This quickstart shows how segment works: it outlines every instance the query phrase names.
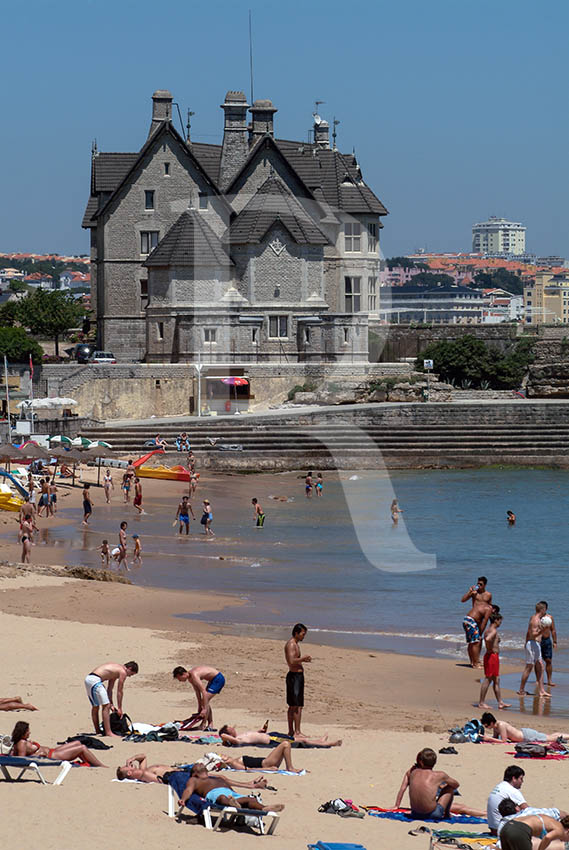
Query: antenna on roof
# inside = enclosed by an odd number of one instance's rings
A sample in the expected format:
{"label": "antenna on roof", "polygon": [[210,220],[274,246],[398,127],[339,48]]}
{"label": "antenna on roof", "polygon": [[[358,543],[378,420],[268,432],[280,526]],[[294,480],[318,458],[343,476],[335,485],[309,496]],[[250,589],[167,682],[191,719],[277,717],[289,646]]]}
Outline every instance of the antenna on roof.
{"label": "antenna on roof", "polygon": [[332,134],[333,142],[333,150],[337,150],[336,140],[337,136],[337,132],[336,128],[341,122],[334,117],[333,120],[333,130]]}
{"label": "antenna on roof", "polygon": [[249,18],[249,53],[250,75],[250,90],[251,106],[254,102],[253,69],[253,52],[252,29],[252,13],[250,8],[249,10],[248,16]]}
{"label": "antenna on roof", "polygon": [[95,158],[98,154],[97,140],[95,138],[92,143],[92,147],[91,151],[92,155],[92,158]]}
{"label": "antenna on roof", "polygon": [[318,114],[319,112],[319,106],[325,104],[325,101],[321,100],[315,100],[314,103],[315,107],[314,114]]}
{"label": "antenna on roof", "polygon": [[196,113],[188,108],[187,112],[186,135],[186,140],[189,144],[191,140],[191,133],[190,135],[191,125],[191,119]]}

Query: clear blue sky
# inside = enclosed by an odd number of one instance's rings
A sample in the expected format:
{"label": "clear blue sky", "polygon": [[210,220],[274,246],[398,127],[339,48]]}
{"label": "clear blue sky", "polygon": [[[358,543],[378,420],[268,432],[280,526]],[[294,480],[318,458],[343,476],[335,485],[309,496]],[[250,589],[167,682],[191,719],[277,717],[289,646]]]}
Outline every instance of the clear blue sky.
{"label": "clear blue sky", "polygon": [[253,12],[255,98],[270,97],[279,110],[275,118],[277,137],[307,139],[314,99],[323,100],[322,116],[340,119],[338,146],[349,153],[354,146],[366,180],[390,210],[382,235],[383,252],[388,257],[422,247],[432,250],[470,250],[471,224],[495,213],[527,224],[529,249],[541,254],[558,253],[569,257],[567,183],[567,44],[569,5],[565,0],[476,0],[353,0],[347,3],[336,0],[216,0],[207,4],[193,0],[30,0],[3,8],[3,64],[0,250],[88,253],[88,234],[79,227],[89,188],[91,140],[96,137],[100,151],[135,151],[144,143],[150,118],[151,94],[156,88],[169,88],[183,109],[192,108],[194,139],[219,143],[223,116],[219,106],[227,89],[249,89],[248,8]]}

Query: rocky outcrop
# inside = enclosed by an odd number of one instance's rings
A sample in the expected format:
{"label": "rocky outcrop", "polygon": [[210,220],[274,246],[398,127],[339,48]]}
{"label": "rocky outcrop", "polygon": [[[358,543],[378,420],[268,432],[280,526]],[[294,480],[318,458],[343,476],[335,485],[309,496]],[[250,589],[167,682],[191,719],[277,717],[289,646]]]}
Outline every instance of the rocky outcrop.
{"label": "rocky outcrop", "polygon": [[527,396],[533,398],[556,398],[558,399],[569,398],[569,361],[559,362],[543,364],[535,364],[529,367],[529,375],[527,383]]}
{"label": "rocky outcrop", "polygon": [[428,382],[424,373],[410,373],[412,374],[382,378],[361,382],[324,383],[312,392],[297,392],[294,396],[294,404],[311,405],[333,405],[392,402],[448,402],[452,401],[452,386],[439,382],[436,377],[431,377]]}

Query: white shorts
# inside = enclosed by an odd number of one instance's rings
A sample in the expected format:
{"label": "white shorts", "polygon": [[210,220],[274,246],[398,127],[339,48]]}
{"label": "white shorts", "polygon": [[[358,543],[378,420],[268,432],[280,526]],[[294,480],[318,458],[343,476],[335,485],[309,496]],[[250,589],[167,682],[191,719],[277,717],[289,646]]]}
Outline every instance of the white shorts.
{"label": "white shorts", "polygon": [[107,691],[100,677],[93,674],[88,674],[85,679],[85,686],[89,700],[92,706],[101,706],[110,704],[110,702]]}
{"label": "white shorts", "polygon": [[530,640],[526,642],[525,649],[525,656],[526,664],[534,664],[538,662],[542,661],[541,646],[536,640]]}

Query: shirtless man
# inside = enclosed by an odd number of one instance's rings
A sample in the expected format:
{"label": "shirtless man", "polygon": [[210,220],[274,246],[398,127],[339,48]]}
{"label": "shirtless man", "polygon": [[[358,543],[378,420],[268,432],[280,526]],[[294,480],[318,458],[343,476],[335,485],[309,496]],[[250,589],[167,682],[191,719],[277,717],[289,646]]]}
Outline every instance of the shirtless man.
{"label": "shirtless man", "polygon": [[[286,737],[280,733],[267,733],[268,724],[266,723],[263,728],[257,731],[250,730],[242,733],[237,733],[235,726],[225,725],[218,731],[224,744],[230,746],[242,746],[246,745],[259,746],[276,745],[277,740],[286,739]],[[313,739],[304,737],[299,741],[294,743],[298,746],[306,745],[311,748],[328,748],[342,745],[342,740],[329,740],[327,734],[321,738],[317,739]]]}
{"label": "shirtless man", "polygon": [[[286,770],[295,773],[300,773],[301,771],[295,769],[292,762],[291,745],[289,741],[284,740],[271,751],[265,758],[244,755],[240,758],[232,758],[228,756],[222,756],[223,762],[229,767],[236,770],[278,770],[284,759]],[[226,737],[232,737],[226,733],[225,732]]]}
{"label": "shirtless man", "polygon": [[39,519],[42,515],[42,511],[45,507],[46,516],[49,516],[50,513],[49,508],[49,478],[42,478],[40,482],[41,493],[39,501],[38,510],[37,514]]}
{"label": "shirtless man", "polygon": [[141,753],[128,758],[125,765],[117,767],[116,775],[119,780],[126,779],[131,779],[146,783],[162,783],[165,774],[178,770],[177,768],[167,765],[156,764],[156,765],[147,765],[147,758],[145,754]]}
{"label": "shirtless man", "polygon": [[556,685],[552,682],[552,659],[553,649],[557,647],[557,636],[555,624],[553,616],[548,611],[548,605],[546,601],[542,599],[541,604],[545,606],[545,612],[551,619],[551,625],[547,626],[542,625],[541,640],[541,652],[546,671],[547,679],[547,685],[551,687]]}
{"label": "shirtless man", "polygon": [[214,668],[204,665],[200,665],[187,670],[180,666],[175,668],[172,675],[178,682],[190,682],[195,692],[198,704],[197,715],[202,718],[202,724],[196,728],[200,730],[205,730],[211,727],[213,723],[213,718],[211,706],[211,699],[222,690],[225,684],[225,678],[221,672]]}
{"label": "shirtless man", "polygon": [[310,663],[312,659],[310,655],[301,656],[299,643],[303,641],[307,633],[307,627],[301,623],[297,623],[293,628],[291,637],[285,645],[285,658],[289,669],[286,678],[286,694],[288,709],[287,715],[289,736],[302,738],[301,725],[302,710],[304,705],[304,672],[303,663]]}
{"label": "shirtless man", "polygon": [[526,636],[525,652],[526,656],[526,664],[522,676],[518,695],[525,695],[529,693],[524,689],[533,667],[535,669],[535,673],[538,689],[538,696],[549,699],[551,695],[544,689],[544,667],[539,640],[544,632],[540,622],[546,611],[546,604],[542,602],[538,602],[535,607],[535,612],[529,620]]}
{"label": "shirtless man", "polygon": [[189,535],[189,517],[190,513],[194,522],[196,518],[191,504],[187,495],[183,495],[181,501],[178,506],[176,516],[176,521],[179,521],[179,534],[182,534],[184,527],[186,535]]}
{"label": "shirtless man", "polygon": [[465,632],[469,659],[473,668],[481,668],[480,657],[482,638],[485,628],[492,611],[491,603],[492,599],[492,594],[486,590],[487,580],[486,576],[480,576],[477,580],[477,584],[469,589],[461,599],[462,604],[472,599],[472,605],[471,609],[464,619],[462,624]]}
{"label": "shirtless man", "polygon": [[[195,764],[191,771],[190,777],[179,801],[180,806],[184,805],[192,794],[195,793],[205,798],[209,803],[221,806],[232,806],[263,811],[265,807],[253,796],[244,796],[235,791],[233,787],[253,789],[266,787],[266,780],[260,777],[250,782],[240,782],[216,776],[211,776],[203,765]],[[270,809],[275,812],[284,810],[284,804],[271,804]]]}
{"label": "shirtless man", "polygon": [[[96,734],[100,733],[99,718],[99,705],[102,708],[103,735],[111,737],[121,737],[112,733],[110,726],[110,710],[116,710],[121,717],[123,713],[123,695],[125,679],[138,673],[138,663],[131,661],[124,664],[109,662],[97,667],[85,677],[85,686],[89,700],[92,706],[91,713],[93,724]],[[113,703],[113,691],[115,682],[118,682],[117,689],[117,702],[116,709]]]}
{"label": "shirtless man", "polygon": [[134,481],[134,493],[133,506],[137,509],[140,514],[144,513],[142,502],[142,485],[139,478],[135,476]]}
{"label": "shirtless man", "polygon": [[485,678],[481,684],[479,704],[478,708],[489,708],[485,701],[489,686],[492,684],[495,696],[498,702],[498,709],[504,709],[509,708],[510,704],[505,703],[501,697],[499,677],[499,651],[500,637],[498,631],[503,619],[501,614],[493,614],[490,616],[489,625],[485,633],[484,638],[486,646],[486,651],[483,661]]}
{"label": "shirtless man", "polygon": [[395,801],[395,808],[399,808],[405,792],[408,787],[412,818],[420,820],[426,818],[437,820],[448,818],[450,813],[461,814],[477,817],[486,818],[486,811],[473,809],[454,799],[454,795],[460,783],[443,771],[433,771],[438,756],[431,748],[425,748],[417,754],[416,763],[405,773]]}
{"label": "shirtless man", "polygon": [[538,742],[543,744],[556,742],[560,738],[569,738],[569,732],[558,732],[550,734],[539,732],[532,728],[526,727],[519,729],[504,721],[498,721],[490,712],[485,712],[481,718],[481,722],[485,729],[489,730],[492,734],[481,736],[481,740],[492,743],[501,742],[523,743],[530,742]]}

